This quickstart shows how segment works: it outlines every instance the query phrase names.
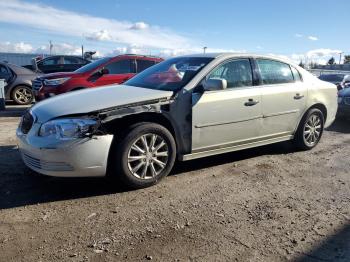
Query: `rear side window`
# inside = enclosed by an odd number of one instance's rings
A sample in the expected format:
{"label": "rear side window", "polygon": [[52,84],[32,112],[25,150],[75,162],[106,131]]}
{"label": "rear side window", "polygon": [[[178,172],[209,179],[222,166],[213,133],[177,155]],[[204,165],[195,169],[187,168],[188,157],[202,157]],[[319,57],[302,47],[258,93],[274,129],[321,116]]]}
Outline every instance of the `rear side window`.
{"label": "rear side window", "polygon": [[137,60],[137,73],[141,72],[146,69],[154,65],[155,63],[154,61],[148,60]]}
{"label": "rear side window", "polygon": [[298,82],[302,81],[301,76],[298,70],[293,67],[291,67],[293,73],[294,79],[297,83]]}
{"label": "rear side window", "polygon": [[43,60],[42,64],[45,65],[55,65],[59,64],[59,58],[57,57],[53,58]]}
{"label": "rear side window", "polygon": [[82,61],[78,58],[72,57],[64,57],[64,63],[67,64],[80,64],[81,62]]}
{"label": "rear side window", "polygon": [[264,59],[256,59],[259,68],[263,84],[265,85],[289,83],[294,82],[294,78],[291,69],[289,65],[281,62],[272,60]]}
{"label": "rear side window", "polygon": [[109,70],[109,74],[122,74],[133,73],[131,60],[129,59],[125,60],[122,60],[114,62],[111,63],[104,67],[107,68]]}
{"label": "rear side window", "polygon": [[233,88],[251,86],[253,85],[252,71],[249,59],[236,59],[238,60],[233,60],[229,62],[222,64],[212,71],[208,77],[208,79],[225,79],[227,82],[227,88]]}

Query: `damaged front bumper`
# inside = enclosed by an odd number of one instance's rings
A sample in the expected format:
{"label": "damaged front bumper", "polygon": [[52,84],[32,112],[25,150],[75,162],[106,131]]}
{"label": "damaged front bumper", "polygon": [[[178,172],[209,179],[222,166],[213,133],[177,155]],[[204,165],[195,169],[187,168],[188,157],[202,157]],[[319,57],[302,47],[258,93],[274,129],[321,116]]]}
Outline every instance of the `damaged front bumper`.
{"label": "damaged front bumper", "polygon": [[45,175],[63,177],[92,177],[105,176],[106,174],[109,151],[112,143],[113,135],[109,134],[89,137],[79,138],[66,141],[44,138],[37,135],[40,127],[40,123],[34,123],[28,134],[24,134],[19,127],[16,132],[19,149],[24,163],[31,169],[37,172]]}

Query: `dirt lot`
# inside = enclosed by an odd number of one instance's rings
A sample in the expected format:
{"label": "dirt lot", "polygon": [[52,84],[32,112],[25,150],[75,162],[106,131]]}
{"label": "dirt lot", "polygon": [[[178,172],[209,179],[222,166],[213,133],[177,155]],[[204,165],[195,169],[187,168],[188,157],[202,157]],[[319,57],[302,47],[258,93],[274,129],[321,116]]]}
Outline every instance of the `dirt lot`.
{"label": "dirt lot", "polygon": [[34,174],[25,168],[16,149],[15,131],[19,118],[4,113],[0,120],[0,261],[141,261],[145,260],[164,261],[350,261],[350,148],[350,122],[337,122],[325,132],[322,141],[312,152],[297,152],[287,143],[279,144],[178,164],[174,172],[160,184],[151,188],[129,192],[117,185],[113,185],[104,179],[64,179],[45,177]]}

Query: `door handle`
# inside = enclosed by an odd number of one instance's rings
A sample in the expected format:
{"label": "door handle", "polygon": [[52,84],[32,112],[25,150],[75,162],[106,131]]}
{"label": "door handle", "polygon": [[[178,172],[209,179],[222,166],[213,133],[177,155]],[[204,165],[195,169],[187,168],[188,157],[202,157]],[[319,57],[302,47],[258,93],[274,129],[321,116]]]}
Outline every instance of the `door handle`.
{"label": "door handle", "polygon": [[247,106],[253,106],[259,103],[259,101],[251,99],[248,99],[248,102],[245,102],[244,105]]}
{"label": "door handle", "polygon": [[303,98],[304,96],[305,95],[300,95],[298,92],[294,97],[294,99],[298,100]]}

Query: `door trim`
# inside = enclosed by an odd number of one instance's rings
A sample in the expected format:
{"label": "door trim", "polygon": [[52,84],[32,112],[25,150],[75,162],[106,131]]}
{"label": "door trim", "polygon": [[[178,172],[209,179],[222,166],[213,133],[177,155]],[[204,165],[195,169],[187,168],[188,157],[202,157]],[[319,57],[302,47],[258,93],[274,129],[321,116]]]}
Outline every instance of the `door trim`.
{"label": "door trim", "polygon": [[298,113],[301,110],[297,109],[294,109],[296,110],[282,111],[284,112],[273,113],[265,115],[263,115],[263,118],[273,117],[276,116],[290,114]]}
{"label": "door trim", "polygon": [[205,124],[199,124],[193,126],[196,128],[201,128],[213,126],[217,126],[231,124],[243,122],[254,120],[262,118],[262,116],[255,116],[257,117],[253,117],[244,119],[236,120],[237,121],[222,122],[216,122]]}

